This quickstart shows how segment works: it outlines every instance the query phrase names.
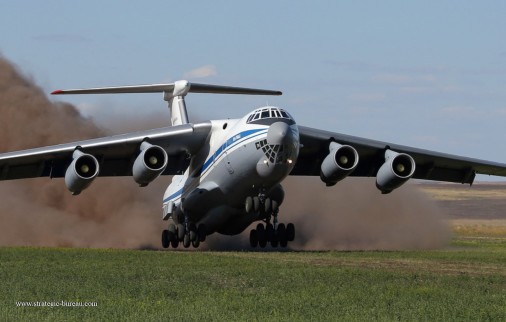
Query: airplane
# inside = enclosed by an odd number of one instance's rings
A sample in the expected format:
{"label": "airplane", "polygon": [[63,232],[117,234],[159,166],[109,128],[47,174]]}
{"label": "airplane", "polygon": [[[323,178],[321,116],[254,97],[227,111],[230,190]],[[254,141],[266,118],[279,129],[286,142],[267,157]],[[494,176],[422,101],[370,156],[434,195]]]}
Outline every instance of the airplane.
{"label": "airplane", "polygon": [[162,231],[161,242],[163,248],[198,247],[210,234],[238,235],[254,223],[259,222],[250,232],[249,240],[251,247],[287,247],[295,238],[295,225],[279,222],[280,207],[284,200],[284,191],[281,183],[288,175],[301,176],[319,176],[323,184],[331,187],[347,177],[376,177],[376,186],[382,194],[390,193],[412,178],[468,184],[472,185],[477,173],[506,177],[506,164],[452,155],[301,126],[285,109],[273,106],[266,106],[256,109],[239,119],[212,120],[199,123],[190,123],[184,98],[190,93],[265,95],[282,95],[281,91],[192,83],[181,79],[173,83],[81,89],[55,90],[52,95],[84,94],[163,93],[164,100],[168,102],[171,124],[167,127],[0,154],[0,180],[9,180],[39,177],[62,178],[68,190],[74,195],[81,194],[97,177],[114,176],[130,176],[143,188],[161,175],[172,175],[172,180],[164,194],[162,205],[162,219],[167,222],[167,228]]}

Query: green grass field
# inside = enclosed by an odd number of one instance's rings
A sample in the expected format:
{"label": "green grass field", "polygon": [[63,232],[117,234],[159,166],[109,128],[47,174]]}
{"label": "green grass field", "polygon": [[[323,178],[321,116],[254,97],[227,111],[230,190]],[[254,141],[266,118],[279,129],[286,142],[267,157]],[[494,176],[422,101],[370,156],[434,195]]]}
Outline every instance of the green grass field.
{"label": "green grass field", "polygon": [[[0,248],[0,320],[129,320],[133,321],[164,320],[269,320],[273,321],[314,320],[487,320],[506,321],[506,240],[489,238],[456,238],[448,250],[423,251],[367,252],[196,252],[31,248]],[[16,307],[16,301],[97,302],[98,307]]]}

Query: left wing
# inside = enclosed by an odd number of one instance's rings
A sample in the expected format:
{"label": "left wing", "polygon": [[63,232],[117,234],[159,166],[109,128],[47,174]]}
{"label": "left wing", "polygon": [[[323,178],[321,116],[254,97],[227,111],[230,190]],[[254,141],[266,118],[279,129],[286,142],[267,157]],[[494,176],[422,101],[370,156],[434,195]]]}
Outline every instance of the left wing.
{"label": "left wing", "polygon": [[39,177],[64,177],[67,169],[73,160],[73,154],[75,150],[94,156],[98,162],[99,166],[98,176],[131,176],[133,163],[141,151],[141,144],[145,142],[159,146],[166,151],[168,159],[167,166],[162,174],[176,174],[185,169],[188,162],[186,154],[192,154],[202,146],[210,131],[212,125],[208,122],[197,124],[187,124],[106,137],[69,143],[0,154],[0,180],[6,180]]}
{"label": "left wing", "polygon": [[379,170],[385,162],[385,151],[389,150],[410,155],[416,163],[415,171],[412,177],[418,179],[466,183],[472,184],[476,174],[483,174],[499,176],[506,176],[506,164],[458,156],[384,142],[299,126],[301,149],[296,165],[290,175],[301,175],[316,176],[320,175],[320,169],[322,162],[329,154],[329,142],[334,142],[355,148],[358,153],[359,159],[357,166],[350,176],[367,177],[376,176]]}

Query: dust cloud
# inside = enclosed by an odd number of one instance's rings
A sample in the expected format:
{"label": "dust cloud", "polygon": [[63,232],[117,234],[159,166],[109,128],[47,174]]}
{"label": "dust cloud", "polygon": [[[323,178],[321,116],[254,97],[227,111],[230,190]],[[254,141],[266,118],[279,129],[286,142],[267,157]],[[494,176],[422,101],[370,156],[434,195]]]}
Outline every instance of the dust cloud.
{"label": "dust cloud", "polygon": [[[279,221],[286,223],[293,222],[296,228],[296,238],[288,247],[294,250],[407,250],[440,248],[449,244],[451,233],[446,216],[426,194],[416,188],[416,184],[407,184],[387,195],[383,195],[375,188],[375,178],[348,178],[334,186],[329,188],[316,177],[289,177],[283,183],[286,198],[280,209]],[[227,250],[248,249],[249,228],[234,243],[232,237],[211,236],[208,248],[215,250]],[[265,250],[274,250],[268,246]],[[250,228],[255,228],[255,223]]]}
{"label": "dust cloud", "polygon": [[[59,179],[39,178],[13,181],[0,181],[0,246],[25,245],[78,247],[104,247],[133,248],[158,246],[161,227],[160,201],[163,195],[163,186],[170,180],[164,177],[146,188],[139,188],[131,178],[97,178],[93,184],[79,196],[72,196],[65,187],[63,180]],[[0,152],[4,152],[103,136],[106,132],[94,124],[92,120],[83,118],[73,105],[63,103],[55,103],[49,100],[46,94],[29,78],[23,75],[7,60],[0,56]]]}
{"label": "dust cloud", "polygon": [[387,195],[383,195],[375,188],[375,178],[349,178],[331,188],[325,188],[318,178],[289,178],[285,189],[287,194],[286,204],[283,208],[287,221],[292,221],[298,230],[298,235],[292,246],[296,249],[310,249],[321,250],[328,249],[351,250],[382,250],[427,249],[439,248],[447,245],[450,239],[450,230],[444,215],[432,200],[412,184],[407,184]]}
{"label": "dust cloud", "polygon": [[[145,188],[139,188],[131,178],[97,178],[93,184],[78,196],[71,196],[61,179],[42,178],[11,181],[0,181],[0,246],[26,245],[42,246],[136,248],[160,248],[160,232],[167,224],[160,219],[160,204],[164,189],[170,181],[170,177],[161,177]],[[290,177],[283,183],[287,197],[281,209],[280,222],[295,222],[297,233],[296,239],[291,245],[292,249],[330,250],[383,249],[423,249],[443,246],[449,239],[450,234],[442,215],[433,202],[411,185],[407,185],[386,196],[380,194],[371,179],[348,179],[331,188],[327,188],[316,178]],[[45,93],[28,77],[23,75],[7,60],[0,56],[0,153],[17,150],[102,136],[108,133],[89,119],[83,117],[71,104],[50,102]],[[208,249],[248,249],[248,231],[237,237],[211,236],[205,244]],[[160,117],[156,116],[140,122],[111,120],[110,127],[102,120],[101,125],[115,131],[145,128],[160,122]]]}

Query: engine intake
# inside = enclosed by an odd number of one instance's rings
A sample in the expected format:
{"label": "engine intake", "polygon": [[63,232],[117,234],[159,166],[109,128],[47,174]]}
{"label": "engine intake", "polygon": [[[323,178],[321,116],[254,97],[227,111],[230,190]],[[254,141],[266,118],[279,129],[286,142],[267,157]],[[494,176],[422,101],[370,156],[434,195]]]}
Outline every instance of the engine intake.
{"label": "engine intake", "polygon": [[390,193],[390,192],[399,187],[412,177],[415,172],[416,164],[413,158],[409,155],[404,153],[400,153],[387,149],[385,152],[385,163],[380,168],[377,174],[376,183],[377,188],[384,194]]}
{"label": "engine intake", "polygon": [[357,151],[352,147],[348,145],[341,145],[335,142],[331,142],[329,146],[330,152],[321,164],[320,178],[328,186],[334,185],[339,181],[343,179],[351,173],[355,169],[358,164],[359,157]]}
{"label": "engine intake", "polygon": [[93,156],[89,154],[86,154],[76,149],[73,154],[73,160],[67,169],[65,175],[65,183],[69,191],[74,195],[81,194],[82,190],[86,189],[97,176],[99,172],[99,165],[97,159]]}
{"label": "engine intake", "polygon": [[161,175],[167,166],[168,160],[167,154],[165,150],[159,146],[153,145],[147,142],[143,142],[140,147],[141,152],[136,159],[133,166],[132,171],[134,180],[142,187],[146,186],[160,175]]}

